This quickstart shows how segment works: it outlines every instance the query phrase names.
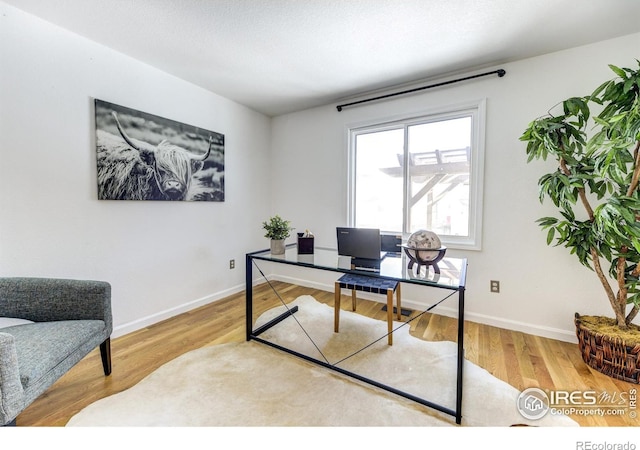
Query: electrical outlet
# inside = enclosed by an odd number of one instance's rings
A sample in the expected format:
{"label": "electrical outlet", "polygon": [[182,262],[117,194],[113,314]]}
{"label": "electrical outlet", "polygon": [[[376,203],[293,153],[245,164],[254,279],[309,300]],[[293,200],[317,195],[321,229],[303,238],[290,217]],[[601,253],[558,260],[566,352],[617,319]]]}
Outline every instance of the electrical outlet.
{"label": "electrical outlet", "polygon": [[494,293],[499,293],[500,291],[500,282],[496,280],[491,280],[490,283],[490,291]]}
{"label": "electrical outlet", "polygon": [[235,267],[235,260],[233,259],[232,258],[229,262],[229,267],[230,269],[234,269]]}

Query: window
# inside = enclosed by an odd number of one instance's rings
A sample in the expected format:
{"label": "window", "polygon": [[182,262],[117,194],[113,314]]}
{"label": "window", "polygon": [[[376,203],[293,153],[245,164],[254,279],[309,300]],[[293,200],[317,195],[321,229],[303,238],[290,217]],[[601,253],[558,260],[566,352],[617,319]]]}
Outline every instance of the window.
{"label": "window", "polygon": [[402,233],[405,237],[419,229],[428,229],[437,233],[445,245],[455,248],[480,249],[481,228],[484,115],[484,100],[443,111],[412,117],[349,128],[350,182],[350,221],[355,227],[378,228],[385,232]]}

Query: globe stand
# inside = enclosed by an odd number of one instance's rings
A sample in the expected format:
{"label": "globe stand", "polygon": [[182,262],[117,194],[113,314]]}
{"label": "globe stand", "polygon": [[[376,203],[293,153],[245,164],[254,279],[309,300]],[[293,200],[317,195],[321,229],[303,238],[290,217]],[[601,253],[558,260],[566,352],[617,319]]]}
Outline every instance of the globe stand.
{"label": "globe stand", "polygon": [[[405,253],[409,259],[408,269],[412,271],[415,264],[417,264],[417,273],[420,274],[422,266],[426,267],[428,273],[430,265],[433,268],[435,273],[439,275],[440,273],[440,269],[437,263],[442,260],[446,252],[446,247],[442,247],[437,249],[431,249],[403,246]],[[433,253],[437,252],[436,256],[430,259],[419,258],[419,252],[428,252]]]}

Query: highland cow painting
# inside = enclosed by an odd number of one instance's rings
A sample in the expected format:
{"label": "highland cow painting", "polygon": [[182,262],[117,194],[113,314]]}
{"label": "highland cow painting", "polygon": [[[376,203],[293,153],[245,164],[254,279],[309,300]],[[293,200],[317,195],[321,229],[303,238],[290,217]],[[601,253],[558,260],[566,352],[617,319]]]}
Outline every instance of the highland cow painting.
{"label": "highland cow painting", "polygon": [[95,114],[98,198],[102,200],[154,200],[177,201],[224,201],[224,135],[111,103],[95,99]]}

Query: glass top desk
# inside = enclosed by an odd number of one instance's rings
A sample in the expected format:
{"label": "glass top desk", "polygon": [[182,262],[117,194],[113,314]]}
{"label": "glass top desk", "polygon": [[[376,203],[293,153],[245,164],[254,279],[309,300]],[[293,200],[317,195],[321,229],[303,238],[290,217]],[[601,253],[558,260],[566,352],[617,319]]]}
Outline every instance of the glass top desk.
{"label": "glass top desk", "polygon": [[[350,257],[339,256],[336,249],[316,247],[313,254],[298,254],[296,244],[288,245],[284,255],[272,255],[268,249],[246,254],[246,341],[255,340],[383,389],[455,417],[456,423],[461,424],[462,387],[464,354],[464,303],[467,263],[466,258],[443,258],[436,267],[425,266],[419,273],[415,268],[409,269],[409,258],[403,254],[389,254],[380,263],[379,269],[358,269],[354,268]],[[400,389],[343,368],[333,364],[261,338],[261,334],[297,312],[297,306],[289,309],[258,328],[254,328],[253,301],[254,266],[262,273],[258,265],[260,261],[332,272],[356,274],[396,281],[429,288],[450,291],[439,301],[428,307],[425,312],[429,311],[456,293],[458,299],[457,338],[455,406],[444,406]]]}

